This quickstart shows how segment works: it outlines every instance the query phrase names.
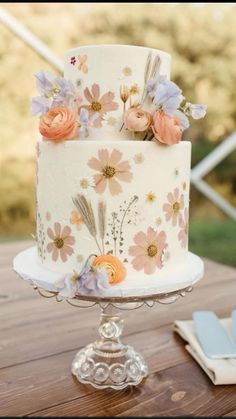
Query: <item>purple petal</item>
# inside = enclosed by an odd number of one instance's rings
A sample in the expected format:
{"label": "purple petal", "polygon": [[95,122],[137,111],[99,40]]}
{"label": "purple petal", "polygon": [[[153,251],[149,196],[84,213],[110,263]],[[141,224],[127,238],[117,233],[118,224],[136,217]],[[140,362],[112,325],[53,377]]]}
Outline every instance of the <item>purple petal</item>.
{"label": "purple petal", "polygon": [[173,82],[168,80],[162,76],[160,76],[157,80],[157,85],[156,92],[154,96],[153,103],[158,107],[163,109],[168,115],[173,116],[175,111],[176,111],[183,99],[182,92],[180,88]]}
{"label": "purple petal", "polygon": [[180,122],[180,126],[183,131],[187,129],[188,128],[190,124],[189,125],[189,121],[187,117],[182,111],[178,110],[177,110],[174,115],[177,117]]}
{"label": "purple petal", "polygon": [[178,108],[183,99],[183,96],[181,95],[177,96],[175,96],[167,98],[166,99],[163,104],[162,107],[163,110],[167,115],[172,116],[176,113],[175,112]]}
{"label": "purple petal", "polygon": [[192,104],[190,103],[186,105],[189,105],[189,114],[195,119],[199,119],[203,118],[206,114],[207,106],[203,104]]}
{"label": "purple petal", "polygon": [[84,124],[87,125],[89,121],[89,113],[87,109],[83,108],[80,109],[79,119],[80,123],[84,125]]}
{"label": "purple petal", "polygon": [[44,97],[39,96],[37,97],[33,97],[31,103],[31,115],[34,116],[38,114],[42,115],[46,113],[50,108],[51,104],[50,100]]}
{"label": "purple petal", "polygon": [[48,91],[52,89],[52,87],[55,77],[53,74],[48,71],[45,71],[41,70],[35,74],[36,80],[36,85],[40,93],[43,94]]}

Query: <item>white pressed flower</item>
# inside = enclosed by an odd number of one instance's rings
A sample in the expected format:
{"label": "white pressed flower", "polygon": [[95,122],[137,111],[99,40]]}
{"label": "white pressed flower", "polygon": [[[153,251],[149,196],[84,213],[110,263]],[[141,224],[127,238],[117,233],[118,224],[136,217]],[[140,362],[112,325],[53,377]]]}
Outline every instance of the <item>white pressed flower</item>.
{"label": "white pressed flower", "polygon": [[142,164],[144,161],[144,155],[141,153],[137,153],[134,157],[134,159],[133,157],[135,163],[138,164]]}
{"label": "white pressed flower", "polygon": [[85,177],[81,177],[78,181],[79,188],[78,193],[82,194],[86,194],[91,188],[94,188],[95,184],[93,177],[89,176],[83,176]]}
{"label": "white pressed flower", "polygon": [[126,82],[131,81],[129,82],[134,82],[134,81],[137,71],[135,66],[131,66],[127,64],[128,65],[123,65],[123,66],[120,71],[120,76],[118,77],[120,81],[121,80],[126,81]]}
{"label": "white pressed flower", "polygon": [[104,115],[103,117],[103,121],[109,126],[115,126],[117,123],[117,119],[115,117],[108,115]]}

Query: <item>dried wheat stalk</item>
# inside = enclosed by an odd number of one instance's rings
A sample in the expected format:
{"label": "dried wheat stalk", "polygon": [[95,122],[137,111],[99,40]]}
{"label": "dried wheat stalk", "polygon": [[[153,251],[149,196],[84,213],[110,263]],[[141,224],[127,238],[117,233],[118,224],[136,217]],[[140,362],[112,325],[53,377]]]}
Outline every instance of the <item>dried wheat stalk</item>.
{"label": "dried wheat stalk", "polygon": [[98,215],[99,229],[100,237],[102,241],[102,249],[104,254],[104,240],[106,229],[106,205],[104,201],[100,201],[98,205]]}
{"label": "dried wheat stalk", "polygon": [[78,194],[76,198],[72,198],[72,200],[79,212],[82,216],[84,222],[89,232],[93,238],[94,238],[100,252],[101,253],[102,253],[101,249],[97,240],[97,231],[95,219],[94,214],[92,207],[91,202],[87,200],[85,196],[81,194]]}

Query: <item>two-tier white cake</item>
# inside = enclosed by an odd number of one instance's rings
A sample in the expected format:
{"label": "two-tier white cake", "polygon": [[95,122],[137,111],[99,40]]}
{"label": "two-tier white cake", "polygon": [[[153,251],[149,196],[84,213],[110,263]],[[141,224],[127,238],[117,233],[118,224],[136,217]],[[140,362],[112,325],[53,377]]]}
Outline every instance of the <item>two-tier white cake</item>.
{"label": "two-tier white cake", "polygon": [[[80,112],[77,122],[77,134],[64,141],[56,130],[55,141],[44,136],[37,142],[37,244],[38,262],[45,270],[60,274],[61,280],[56,282],[60,288],[69,291],[65,296],[70,296],[72,292],[106,296],[148,295],[177,288],[200,278],[203,272],[202,263],[198,257],[188,252],[188,227],[191,142],[184,141],[169,145],[155,139],[169,134],[171,127],[166,128],[149,120],[155,111],[151,94],[151,84],[155,77],[166,76],[165,83],[170,79],[170,55],[161,51],[142,47],[115,45],[81,47],[66,53],[64,78],[71,81],[74,87],[68,90],[63,98]],[[144,108],[146,113],[131,115],[134,110],[139,111]],[[61,86],[59,82],[53,93],[58,94]],[[44,126],[42,132],[47,132],[47,120]],[[159,130],[157,135],[150,139]]]}

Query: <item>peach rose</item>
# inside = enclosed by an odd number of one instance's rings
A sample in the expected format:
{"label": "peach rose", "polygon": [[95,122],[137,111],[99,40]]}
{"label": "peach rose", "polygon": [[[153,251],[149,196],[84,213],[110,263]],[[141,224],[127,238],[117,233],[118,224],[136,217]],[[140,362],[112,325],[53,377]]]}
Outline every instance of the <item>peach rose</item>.
{"label": "peach rose", "polygon": [[125,279],[126,273],[126,269],[124,265],[122,263],[116,256],[108,255],[102,255],[94,258],[92,262],[92,265],[97,267],[104,268],[105,268],[108,274],[108,280],[111,285],[114,285],[121,282]]}
{"label": "peach rose", "polygon": [[182,131],[180,127],[180,121],[175,117],[173,117],[169,116],[162,111],[156,111],[153,116],[152,129],[155,137],[159,142],[170,145],[179,143],[181,139],[182,135]]}
{"label": "peach rose", "polygon": [[151,114],[145,111],[140,108],[134,107],[132,107],[125,111],[124,118],[124,125],[128,130],[133,131],[139,132],[147,130],[151,124],[152,118]]}
{"label": "peach rose", "polygon": [[68,140],[73,139],[76,133],[78,126],[76,119],[76,114],[71,110],[65,107],[60,107],[56,108],[52,108],[40,118],[39,129],[40,132],[46,139],[58,141],[63,140]]}

